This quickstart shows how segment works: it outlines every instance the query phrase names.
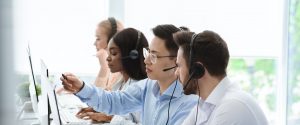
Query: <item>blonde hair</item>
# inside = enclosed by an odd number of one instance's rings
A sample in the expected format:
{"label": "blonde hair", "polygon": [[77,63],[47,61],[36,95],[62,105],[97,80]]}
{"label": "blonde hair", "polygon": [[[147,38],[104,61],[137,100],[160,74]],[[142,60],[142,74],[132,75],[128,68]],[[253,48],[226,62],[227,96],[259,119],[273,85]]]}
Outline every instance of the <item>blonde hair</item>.
{"label": "blonde hair", "polygon": [[[111,33],[112,35],[112,27],[110,21],[108,19],[101,21],[98,25],[99,29],[101,26],[104,30],[104,31],[108,38],[107,43],[108,43],[111,38],[109,38],[110,36]],[[120,31],[124,28],[121,22],[117,20],[116,19],[117,31],[115,34]],[[112,37],[114,35],[113,33]]]}

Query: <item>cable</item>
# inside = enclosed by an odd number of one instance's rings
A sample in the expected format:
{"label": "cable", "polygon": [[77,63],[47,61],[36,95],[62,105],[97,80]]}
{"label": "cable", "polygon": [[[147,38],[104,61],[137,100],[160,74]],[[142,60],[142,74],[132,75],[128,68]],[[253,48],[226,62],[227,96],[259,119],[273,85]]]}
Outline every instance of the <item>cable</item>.
{"label": "cable", "polygon": [[200,100],[200,91],[199,87],[198,80],[196,82],[198,90],[198,95],[199,93],[198,97],[198,101],[197,106],[196,116],[195,125],[197,124],[198,113]]}
{"label": "cable", "polygon": [[168,116],[167,120],[166,125],[168,125],[169,119],[169,113],[171,101],[173,97],[175,90],[177,86],[178,76],[175,83],[175,86],[172,93],[171,97],[169,101],[168,108]]}
{"label": "cable", "polygon": [[195,72],[192,72],[190,76],[189,77],[189,78],[184,87],[183,90],[185,90],[190,83],[190,82],[193,78],[193,76]]}

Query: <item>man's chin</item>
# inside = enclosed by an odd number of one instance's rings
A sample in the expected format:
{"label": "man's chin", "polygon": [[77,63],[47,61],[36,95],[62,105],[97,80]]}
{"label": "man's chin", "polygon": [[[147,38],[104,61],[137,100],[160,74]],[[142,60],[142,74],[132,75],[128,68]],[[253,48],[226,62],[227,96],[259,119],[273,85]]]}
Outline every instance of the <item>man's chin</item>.
{"label": "man's chin", "polygon": [[159,77],[152,73],[147,73],[147,77],[152,80],[157,80],[161,77]]}

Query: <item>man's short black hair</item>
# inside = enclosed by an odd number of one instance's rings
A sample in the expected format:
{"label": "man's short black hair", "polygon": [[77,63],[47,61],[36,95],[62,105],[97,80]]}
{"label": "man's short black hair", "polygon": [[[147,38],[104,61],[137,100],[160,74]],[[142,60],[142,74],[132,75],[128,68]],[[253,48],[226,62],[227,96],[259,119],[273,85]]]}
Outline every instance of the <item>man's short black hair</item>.
{"label": "man's short black hair", "polygon": [[153,33],[156,37],[160,37],[159,38],[164,40],[165,44],[165,46],[172,56],[173,55],[177,55],[178,47],[175,42],[173,38],[173,33],[175,33],[181,30],[175,26],[171,24],[165,24],[163,25],[159,25],[155,27],[152,29]]}

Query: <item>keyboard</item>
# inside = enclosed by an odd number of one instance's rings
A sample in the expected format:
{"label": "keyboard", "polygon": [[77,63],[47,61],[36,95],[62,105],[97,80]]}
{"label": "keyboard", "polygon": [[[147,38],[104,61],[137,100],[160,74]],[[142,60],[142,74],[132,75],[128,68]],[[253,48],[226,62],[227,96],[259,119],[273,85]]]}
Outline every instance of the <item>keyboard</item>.
{"label": "keyboard", "polygon": [[112,119],[110,123],[110,125],[139,125],[135,123],[134,123],[130,120],[125,120],[127,119],[122,116],[116,115],[112,118]]}
{"label": "keyboard", "polygon": [[68,110],[61,109],[60,111],[60,115],[63,125],[90,125],[92,124],[91,120],[85,120],[78,118],[74,115],[76,115],[76,112],[72,112]]}

